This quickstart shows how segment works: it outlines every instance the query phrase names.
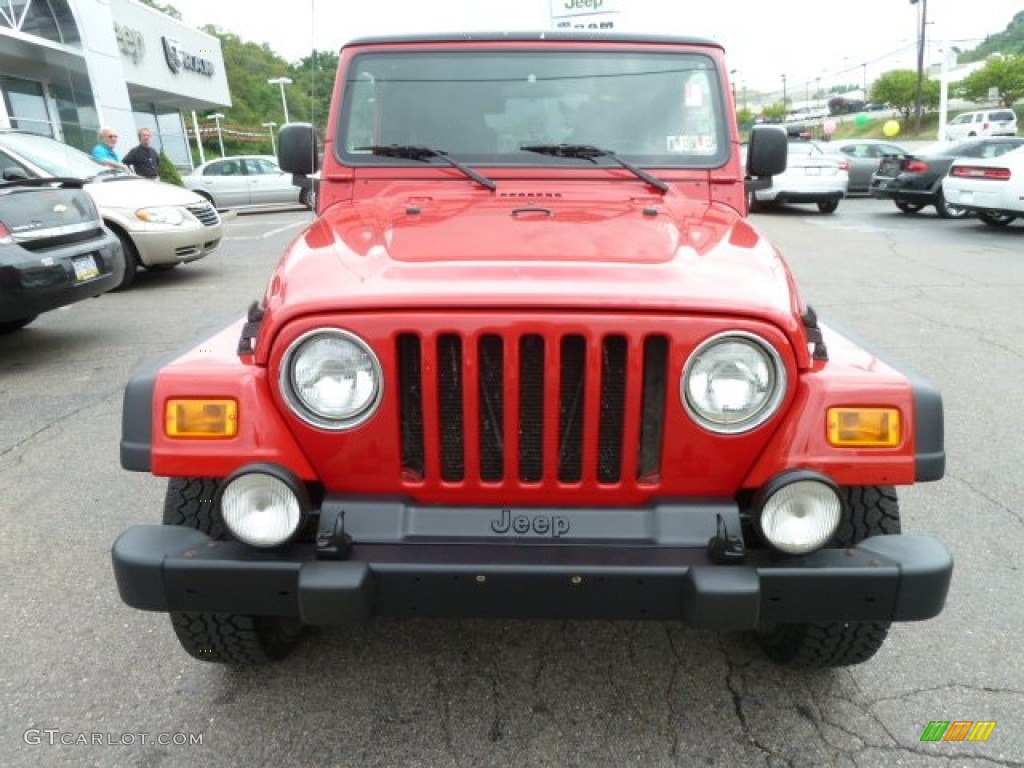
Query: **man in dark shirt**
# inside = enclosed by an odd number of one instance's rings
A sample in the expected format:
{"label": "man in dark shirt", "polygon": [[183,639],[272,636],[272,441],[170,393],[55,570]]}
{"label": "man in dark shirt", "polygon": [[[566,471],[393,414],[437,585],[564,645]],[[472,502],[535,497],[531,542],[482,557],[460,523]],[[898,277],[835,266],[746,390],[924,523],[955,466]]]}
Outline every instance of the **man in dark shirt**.
{"label": "man in dark shirt", "polygon": [[122,162],[134,171],[137,175],[151,179],[157,179],[159,175],[159,156],[156,150],[151,146],[152,136],[151,130],[147,128],[141,128],[138,133],[140,143],[125,155]]}

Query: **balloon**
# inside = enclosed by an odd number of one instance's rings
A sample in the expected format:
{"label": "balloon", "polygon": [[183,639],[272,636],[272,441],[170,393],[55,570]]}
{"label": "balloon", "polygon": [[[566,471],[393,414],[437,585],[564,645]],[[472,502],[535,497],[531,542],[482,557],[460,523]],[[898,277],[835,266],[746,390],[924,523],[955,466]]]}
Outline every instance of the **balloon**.
{"label": "balloon", "polygon": [[887,137],[895,137],[900,131],[900,125],[898,121],[894,120],[888,120],[883,126],[883,134]]}
{"label": "balloon", "polygon": [[829,136],[834,133],[837,127],[836,122],[830,119],[831,120],[826,120],[823,124],[823,130],[824,134]]}
{"label": "balloon", "polygon": [[870,121],[870,118],[867,114],[861,113],[856,116],[855,121],[856,126],[863,127],[867,125]]}

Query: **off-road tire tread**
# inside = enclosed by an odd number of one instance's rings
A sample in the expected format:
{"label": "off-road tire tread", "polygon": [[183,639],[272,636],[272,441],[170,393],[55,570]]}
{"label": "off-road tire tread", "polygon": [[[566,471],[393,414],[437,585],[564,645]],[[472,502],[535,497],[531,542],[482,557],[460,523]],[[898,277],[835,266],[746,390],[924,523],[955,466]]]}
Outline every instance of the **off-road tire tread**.
{"label": "off-road tire tread", "polygon": [[[170,617],[174,631],[183,649],[195,659],[216,663],[257,665],[276,661],[285,657],[297,643],[304,632],[304,627],[295,619],[237,614],[219,614],[171,611]],[[214,505],[214,497],[219,485],[218,478],[171,478],[168,483],[162,523],[193,528],[219,540],[228,538],[227,530]]]}
{"label": "off-road tire tread", "polygon": [[216,663],[255,665],[281,660],[291,649],[302,633],[302,627],[296,623],[274,617],[263,617],[235,614],[217,614],[186,612],[171,612],[171,619],[174,630],[183,649],[196,659]]}
{"label": "off-road tire tread", "polygon": [[[757,638],[766,656],[774,662],[791,667],[823,668],[847,666],[862,663],[875,655],[885,641],[891,622],[824,622],[780,625],[758,633]],[[851,546],[875,534],[899,534],[900,526],[897,492],[890,486],[841,487],[840,492],[845,497],[846,513],[841,521],[833,540],[833,546]]]}
{"label": "off-road tire tread", "polygon": [[227,530],[215,508],[214,499],[219,483],[216,478],[196,478],[173,478],[169,480],[165,500],[163,515],[163,523],[167,525],[175,525],[193,528],[207,534],[214,539],[221,540],[227,538]]}

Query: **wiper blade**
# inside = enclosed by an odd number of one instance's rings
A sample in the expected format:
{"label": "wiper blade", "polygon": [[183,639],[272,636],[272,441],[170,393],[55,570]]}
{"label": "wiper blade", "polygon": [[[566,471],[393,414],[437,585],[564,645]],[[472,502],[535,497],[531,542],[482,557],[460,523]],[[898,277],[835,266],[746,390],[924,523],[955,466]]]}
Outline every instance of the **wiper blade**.
{"label": "wiper blade", "polygon": [[405,145],[394,144],[390,145],[373,145],[356,147],[354,151],[369,151],[375,155],[415,160],[424,162],[432,158],[439,158],[460,171],[473,180],[492,191],[496,189],[496,183],[472,168],[454,159],[445,151],[421,145]]}
{"label": "wiper blade", "polygon": [[669,187],[664,181],[637,167],[618,156],[614,151],[584,144],[541,144],[520,146],[520,150],[561,157],[584,159],[596,162],[596,158],[607,157],[629,171],[642,180],[664,193],[668,191]]}

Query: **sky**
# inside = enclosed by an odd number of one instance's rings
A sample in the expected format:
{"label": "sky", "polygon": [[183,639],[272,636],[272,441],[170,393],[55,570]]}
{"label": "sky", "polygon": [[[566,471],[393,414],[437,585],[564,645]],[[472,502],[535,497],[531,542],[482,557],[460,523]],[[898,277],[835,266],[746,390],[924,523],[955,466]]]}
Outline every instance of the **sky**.
{"label": "sky", "polygon": [[[736,86],[758,91],[781,91],[784,73],[790,97],[840,84],[860,84],[894,68],[916,69],[920,5],[911,5],[909,0],[855,0],[846,4],[830,0],[585,0],[616,12],[612,16],[616,31],[710,37],[724,44]],[[337,50],[346,40],[369,35],[477,31],[551,29],[551,11],[580,0],[291,0],[275,3],[250,0],[160,0],[180,10],[184,22],[192,26],[215,25],[249,42],[265,43],[286,61],[295,62],[315,50]],[[987,35],[1004,31],[1016,12],[1024,10],[1024,0],[924,0],[927,5],[928,61],[939,62],[941,40],[965,50],[976,46]]]}

